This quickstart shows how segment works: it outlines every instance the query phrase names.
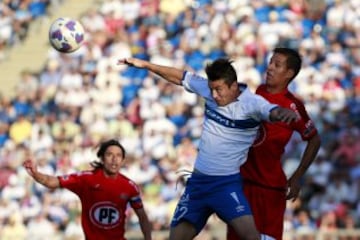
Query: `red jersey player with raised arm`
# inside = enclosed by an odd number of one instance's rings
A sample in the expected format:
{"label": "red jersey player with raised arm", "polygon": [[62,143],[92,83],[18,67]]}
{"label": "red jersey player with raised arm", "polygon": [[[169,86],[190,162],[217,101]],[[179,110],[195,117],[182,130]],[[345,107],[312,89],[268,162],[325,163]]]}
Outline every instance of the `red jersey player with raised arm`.
{"label": "red jersey player with raised arm", "polygon": [[[247,160],[240,170],[244,180],[244,192],[252,210],[257,229],[261,232],[273,237],[278,240],[282,240],[284,216],[286,208],[286,200],[295,200],[298,196],[300,189],[300,180],[314,159],[320,147],[320,139],[317,130],[306,111],[303,103],[288,90],[288,85],[296,76],[300,70],[301,66],[301,58],[297,51],[287,48],[275,48],[266,72],[266,80],[265,84],[259,86],[256,93],[262,96],[271,103],[287,108],[291,109],[298,113],[300,120],[289,124],[280,122],[274,123],[263,122],[263,124],[258,137],[249,151]],[[282,168],[281,159],[286,146],[294,131],[299,133],[302,138],[307,144],[298,167],[288,180]],[[228,227],[227,240],[236,240],[238,239],[231,228]]]}
{"label": "red jersey player with raised arm", "polygon": [[97,154],[101,161],[95,161],[91,164],[95,169],[57,177],[44,174],[39,172],[35,163],[31,160],[26,160],[23,164],[30,176],[36,181],[49,188],[65,188],[73,192],[79,196],[82,208],[82,225],[86,240],[107,240],[111,239],[118,240],[125,240],[125,213],[128,203],[133,208],[139,220],[140,226],[145,240],[151,240],[151,226],[141,200],[139,189],[135,183],[123,175],[119,173],[123,161],[125,157],[125,150],[121,144],[115,140],[108,140],[101,144]]}

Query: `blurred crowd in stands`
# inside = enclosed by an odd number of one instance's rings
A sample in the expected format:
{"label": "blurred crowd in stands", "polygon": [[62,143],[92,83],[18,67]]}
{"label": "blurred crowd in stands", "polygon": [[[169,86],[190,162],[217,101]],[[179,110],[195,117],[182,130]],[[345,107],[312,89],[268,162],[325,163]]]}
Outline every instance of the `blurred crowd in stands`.
{"label": "blurred crowd in stands", "polygon": [[9,55],[8,51],[12,48],[23,42],[27,38],[28,34],[29,28],[35,21],[39,22],[45,18],[47,18],[52,11],[60,5],[63,0],[2,0],[0,3],[0,63],[5,60]]}
{"label": "blurred crowd in stands", "polygon": [[[303,57],[303,68],[290,87],[292,91],[301,98],[320,132],[322,143],[320,152],[304,178],[301,198],[294,202],[289,202],[286,214],[285,233],[310,234],[321,231],[329,233],[342,229],[357,229],[360,225],[360,0],[327,0],[316,9],[304,9],[303,0],[100,0],[78,17],[86,30],[86,44],[73,54],[61,54],[50,48],[42,71],[34,73],[24,69],[17,84],[15,97],[0,96],[0,239],[58,239],[82,239],[79,215],[80,205],[75,195],[66,190],[53,191],[36,184],[27,177],[21,164],[26,158],[35,158],[44,173],[59,175],[90,168],[89,162],[96,159],[95,152],[100,140],[118,138],[127,149],[127,163],[122,172],[141,185],[146,208],[155,230],[167,230],[174,206],[184,185],[177,179],[182,172],[191,171],[201,130],[203,115],[202,103],[196,96],[186,92],[180,87],[169,84],[143,69],[136,69],[117,65],[117,59],[133,56],[150,60],[156,63],[182,68],[203,74],[204,64],[219,57],[233,58],[239,82],[245,82],[253,90],[261,83],[271,50],[277,45],[298,49]],[[15,1],[3,0],[0,4],[0,49],[26,37],[27,26],[43,11],[34,6],[47,6],[51,1]],[[298,163],[304,147],[299,136],[294,135],[283,158],[285,171],[289,174]],[[139,227],[130,210],[127,228],[135,230]]]}

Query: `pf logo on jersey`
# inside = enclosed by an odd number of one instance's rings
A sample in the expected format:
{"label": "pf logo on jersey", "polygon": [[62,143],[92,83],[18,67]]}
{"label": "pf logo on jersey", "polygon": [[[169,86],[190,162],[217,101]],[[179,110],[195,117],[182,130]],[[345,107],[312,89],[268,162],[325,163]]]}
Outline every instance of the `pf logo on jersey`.
{"label": "pf logo on jersey", "polygon": [[114,204],[110,202],[99,202],[92,206],[90,210],[90,218],[93,224],[94,224],[100,228],[107,229],[115,228],[120,223],[119,218],[120,220],[120,213]]}

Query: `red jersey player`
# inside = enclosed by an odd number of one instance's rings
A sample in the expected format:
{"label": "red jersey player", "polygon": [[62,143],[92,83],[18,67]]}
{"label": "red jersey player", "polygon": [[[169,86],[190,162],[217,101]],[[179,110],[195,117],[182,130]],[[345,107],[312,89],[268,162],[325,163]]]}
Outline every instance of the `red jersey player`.
{"label": "red jersey player", "polygon": [[23,165],[29,174],[36,181],[47,187],[52,189],[61,187],[68,189],[78,195],[81,201],[82,209],[82,226],[87,240],[106,240],[110,239],[119,240],[125,240],[125,213],[128,203],[133,208],[139,220],[144,239],[151,240],[151,226],[143,206],[139,190],[136,184],[131,180],[119,173],[123,161],[125,156],[125,150],[121,144],[115,140],[110,140],[102,143],[97,153],[101,161],[95,161],[91,164],[95,170],[84,171],[68,175],[54,177],[38,172],[36,164],[31,160],[26,160]]}
{"label": "red jersey player", "polygon": [[[253,214],[257,229],[262,233],[266,234],[280,240],[282,239],[284,215],[286,207],[286,200],[295,200],[298,196],[300,189],[300,179],[314,159],[320,147],[320,139],[317,130],[308,115],[302,102],[287,90],[288,84],[293,80],[300,70],[301,66],[301,58],[297,52],[288,48],[276,48],[268,66],[266,73],[266,83],[258,87],[256,93],[262,96],[270,102],[278,105],[282,107],[289,108],[298,113],[300,120],[288,124],[279,122],[275,123],[264,123],[257,139],[249,151],[247,160],[240,170],[244,180],[244,192],[249,202]],[[298,132],[304,141],[307,141],[307,145],[304,151],[300,164],[289,179],[287,179],[283,170],[281,160],[285,147],[294,131]],[[233,240],[238,239],[232,229],[228,227],[227,240]]]}

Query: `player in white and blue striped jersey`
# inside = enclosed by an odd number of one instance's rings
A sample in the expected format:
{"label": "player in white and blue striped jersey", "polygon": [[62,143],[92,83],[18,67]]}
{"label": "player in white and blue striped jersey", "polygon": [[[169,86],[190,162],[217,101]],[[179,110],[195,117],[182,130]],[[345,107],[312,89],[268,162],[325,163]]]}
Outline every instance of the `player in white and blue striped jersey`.
{"label": "player in white and blue striped jersey", "polygon": [[273,239],[265,235],[260,234],[256,229],[249,205],[242,191],[242,179],[238,168],[246,161],[248,151],[256,136],[261,120],[290,122],[297,120],[297,114],[291,110],[271,104],[262,97],[251,93],[245,85],[238,84],[235,70],[228,59],[218,59],[206,66],[207,79],[193,73],[171,67],[158,65],[144,60],[133,58],[119,59],[119,63],[140,68],[145,68],[157,74],[169,82],[183,86],[186,90],[197,94],[205,99],[205,119],[199,146],[199,151],[194,166],[194,170],[186,185],[185,190],[178,204],[171,223],[170,240],[181,240],[192,239],[202,230],[211,214],[216,213],[223,221],[232,226],[239,238],[244,239]]}

